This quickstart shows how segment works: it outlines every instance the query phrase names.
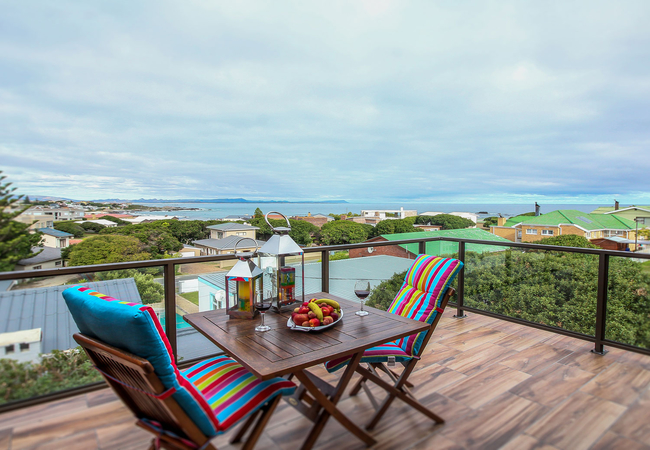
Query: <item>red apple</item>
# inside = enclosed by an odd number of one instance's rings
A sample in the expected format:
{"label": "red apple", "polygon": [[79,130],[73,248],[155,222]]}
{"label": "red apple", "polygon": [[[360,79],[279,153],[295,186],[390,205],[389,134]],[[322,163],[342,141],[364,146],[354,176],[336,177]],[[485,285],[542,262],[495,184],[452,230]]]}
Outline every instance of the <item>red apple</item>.
{"label": "red apple", "polygon": [[298,313],[300,308],[298,307],[297,306],[294,310],[295,313]]}
{"label": "red apple", "polygon": [[313,311],[309,311],[308,315],[309,319],[312,319],[317,317],[315,313]]}
{"label": "red apple", "polygon": [[330,316],[325,316],[323,320],[323,325],[328,325],[333,323],[334,321],[334,319]]}
{"label": "red apple", "polygon": [[330,316],[331,318],[332,316],[333,321],[337,321],[339,319],[339,315],[335,312],[332,312]]}
{"label": "red apple", "polygon": [[306,322],[303,322],[301,326],[304,327],[310,327],[311,325],[309,321],[304,321]]}
{"label": "red apple", "polygon": [[293,322],[298,325],[308,321],[309,319],[309,317],[305,314],[297,314],[296,316],[292,318]]}
{"label": "red apple", "polygon": [[318,318],[312,318],[309,322],[309,323],[311,327],[315,327],[320,326],[320,322]]}
{"label": "red apple", "polygon": [[309,313],[310,309],[308,307],[304,306],[302,307],[300,307],[298,313],[301,314],[305,314]]}

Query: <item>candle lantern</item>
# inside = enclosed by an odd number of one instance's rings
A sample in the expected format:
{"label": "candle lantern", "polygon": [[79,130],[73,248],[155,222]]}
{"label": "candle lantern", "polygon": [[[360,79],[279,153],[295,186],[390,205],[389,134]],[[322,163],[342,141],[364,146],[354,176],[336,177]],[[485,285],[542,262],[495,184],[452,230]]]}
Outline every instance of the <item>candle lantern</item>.
{"label": "candle lantern", "polygon": [[255,305],[263,294],[263,272],[255,263],[251,258],[254,256],[254,252],[237,253],[237,246],[241,241],[248,240],[255,242],[256,252],[258,248],[257,244],[252,238],[241,238],[235,244],[234,252],[238,259],[236,263],[226,275],[225,281],[226,307],[226,312],[231,318],[244,319],[250,319],[254,318],[256,311]]}
{"label": "candle lantern", "polygon": [[[292,310],[304,301],[304,251],[289,235],[291,228],[290,221],[282,214],[274,211],[266,214],[264,218],[275,234],[258,250],[259,264],[265,274],[273,302],[273,308],[279,312]],[[295,255],[301,255],[301,274],[302,278],[301,295],[298,294],[296,286],[296,268],[285,264],[285,257]],[[285,219],[287,227],[274,227],[268,220],[269,214],[277,214]]]}

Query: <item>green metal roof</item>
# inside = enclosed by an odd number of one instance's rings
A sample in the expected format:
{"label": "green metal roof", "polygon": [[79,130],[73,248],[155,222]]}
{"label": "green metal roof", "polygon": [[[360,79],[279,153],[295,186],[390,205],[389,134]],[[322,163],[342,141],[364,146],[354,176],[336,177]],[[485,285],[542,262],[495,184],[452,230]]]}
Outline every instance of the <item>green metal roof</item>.
{"label": "green metal roof", "polygon": [[605,229],[626,230],[634,229],[635,225],[634,221],[610,214],[591,214],[576,210],[557,210],[549,213],[538,216],[518,216],[511,218],[506,221],[505,226],[511,227],[521,223],[528,225],[551,226],[557,226],[561,224],[573,224],[582,228],[588,231]]}
{"label": "green metal roof", "polygon": [[[465,229],[443,230],[380,235],[384,238],[390,241],[410,239],[415,239],[427,237],[446,237],[504,242],[510,243],[512,241],[477,228],[469,228]],[[450,255],[458,252],[458,243],[447,241],[433,241],[426,243],[426,254],[433,255]],[[480,253],[503,250],[502,247],[480,244],[466,244],[466,251],[470,251]],[[419,254],[419,244],[415,243],[411,244],[401,244],[400,246],[415,254]]]}
{"label": "green metal roof", "polygon": [[[620,208],[617,210],[622,212],[630,209],[650,211],[650,206],[631,205],[629,206],[618,207]],[[610,206],[603,206],[595,209],[591,214],[604,214],[609,213],[615,211],[614,207]]]}

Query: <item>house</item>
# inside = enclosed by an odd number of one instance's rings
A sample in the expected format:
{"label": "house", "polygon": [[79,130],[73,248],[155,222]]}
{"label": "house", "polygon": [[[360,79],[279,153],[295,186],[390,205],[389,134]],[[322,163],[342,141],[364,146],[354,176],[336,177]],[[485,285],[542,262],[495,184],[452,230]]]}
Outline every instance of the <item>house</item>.
{"label": "house", "polygon": [[226,223],[222,224],[214,225],[206,227],[210,230],[210,239],[222,239],[230,236],[247,237],[254,239],[256,238],[256,232],[259,228],[251,225],[235,223]]}
{"label": "house", "polygon": [[[381,242],[414,239],[428,237],[446,237],[464,239],[486,240],[498,242],[510,242],[506,239],[499,237],[481,229],[475,228],[445,230],[390,234],[378,236],[364,242]],[[360,258],[379,255],[386,255],[410,259],[415,259],[419,251],[419,243],[406,244],[370,247],[349,250],[350,258]],[[458,243],[451,241],[431,241],[426,243],[426,255],[452,255],[458,253]],[[504,247],[481,244],[466,244],[466,252],[484,253],[504,250]]]}
{"label": "house", "polygon": [[417,216],[417,210],[406,210],[402,207],[398,210],[361,210],[361,217],[378,220],[379,221],[387,219],[402,219],[408,217]]}
{"label": "house", "polygon": [[177,220],[179,216],[169,215],[144,215],[128,218],[123,218],[122,220],[129,222],[133,224],[150,223],[155,221],[164,220]]}
{"label": "house", "polygon": [[[57,286],[22,289],[16,289],[5,292],[0,292],[0,318],[0,341],[5,342],[1,336],[11,333],[40,329],[42,334],[40,353],[50,353],[54,350],[65,350],[77,347],[72,335],[79,331],[66,305],[61,293],[72,285]],[[142,303],[140,296],[133,278],[127,278],[107,281],[83,283],[87,287],[112,297],[135,303]],[[26,338],[19,334],[12,337],[18,340],[13,344],[27,343]]]}
{"label": "house", "polygon": [[[203,256],[231,254],[235,252],[235,247],[237,244],[237,252],[252,252],[261,247],[265,242],[250,238],[230,235],[224,238],[218,239],[206,239],[193,241],[193,246],[200,249],[200,255]],[[237,243],[241,240],[240,244]]]}
{"label": "house", "polygon": [[650,228],[650,206],[637,206],[633,205],[626,207],[620,208],[618,202],[616,202],[614,207],[599,207],[590,213],[595,214],[613,215],[634,221],[636,220],[639,228]]}
{"label": "house", "polygon": [[594,240],[613,237],[621,237],[633,241],[636,237],[634,221],[611,214],[590,214],[575,210],[557,210],[549,213],[537,216],[518,216],[507,219],[499,217],[497,225],[489,227],[492,233],[514,242],[535,242],[543,238],[564,235],[578,235],[590,240]]}
{"label": "house", "polygon": [[464,218],[472,221],[476,224],[478,221],[478,215],[474,213],[468,212],[451,212],[447,213],[443,212],[436,212],[429,211],[418,215],[423,216],[434,216],[442,214],[445,214],[452,215]]}
{"label": "house", "polygon": [[47,227],[49,228],[40,228],[36,230],[43,233],[42,239],[40,244],[46,247],[55,248],[67,248],[70,244],[70,240],[74,235],[70,233],[65,232]]}
{"label": "house", "polygon": [[39,253],[35,256],[18,261],[14,269],[15,271],[22,270],[28,270],[51,269],[63,267],[64,263],[61,254],[61,248],[45,247],[33,247],[31,252]]}
{"label": "house", "polygon": [[108,216],[121,219],[123,220],[126,219],[133,218],[134,216],[130,214],[108,213],[86,213],[84,218],[91,220],[99,219],[103,217]]}
{"label": "house", "polygon": [[441,229],[442,227],[441,225],[421,224],[414,224],[413,226],[421,231],[436,231]]}
{"label": "house", "polygon": [[182,249],[178,252],[180,253],[182,257],[188,257],[201,256],[201,249],[197,247],[184,244]]}
{"label": "house", "polygon": [[308,222],[320,228],[328,222],[334,219],[331,217],[320,214],[311,215],[309,212],[307,216],[294,216],[290,218],[296,220],[300,220]]}
{"label": "house", "polygon": [[41,328],[35,328],[35,329],[15,331],[15,332],[0,333],[0,358],[11,359],[20,362],[40,362],[42,332]]}
{"label": "house", "polygon": [[82,208],[62,207],[55,207],[35,206],[28,209],[15,218],[13,219],[19,222],[29,224],[31,230],[42,228],[52,227],[55,221],[74,220],[81,220],[84,216],[85,212]]}
{"label": "house", "polygon": [[229,215],[225,217],[218,220],[227,221],[232,221],[230,222],[237,221],[247,222],[252,219],[252,215]]}

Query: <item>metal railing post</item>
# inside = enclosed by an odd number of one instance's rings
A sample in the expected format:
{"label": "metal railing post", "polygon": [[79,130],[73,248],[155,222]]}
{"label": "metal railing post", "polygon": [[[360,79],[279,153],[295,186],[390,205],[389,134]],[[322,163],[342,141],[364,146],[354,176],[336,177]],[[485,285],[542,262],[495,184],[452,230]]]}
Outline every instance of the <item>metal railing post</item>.
{"label": "metal railing post", "polygon": [[170,261],[164,265],[164,289],[165,331],[173,353],[174,359],[177,360],[177,351],[176,306],[175,271],[175,267],[174,263]]}
{"label": "metal railing post", "polygon": [[418,250],[419,254],[426,254],[426,242],[424,241],[420,241],[419,244],[419,248]]}
{"label": "metal railing post", "polygon": [[463,307],[464,301],[464,288],[465,256],[465,241],[458,241],[459,248],[458,249],[458,259],[463,263],[463,267],[458,275],[458,287],[456,291],[457,299],[457,313],[453,316],[456,318],[463,318],[467,317],[464,313]]}
{"label": "metal railing post", "polygon": [[603,341],[605,340],[606,324],[608,279],[609,269],[609,254],[599,254],[598,279],[597,298],[596,313],[595,336],[595,347],[591,352],[598,354],[603,355],[607,352],[604,348]]}
{"label": "metal railing post", "polygon": [[329,293],[329,282],[330,270],[329,263],[330,259],[329,251],[325,250],[321,252],[321,280],[322,292]]}

